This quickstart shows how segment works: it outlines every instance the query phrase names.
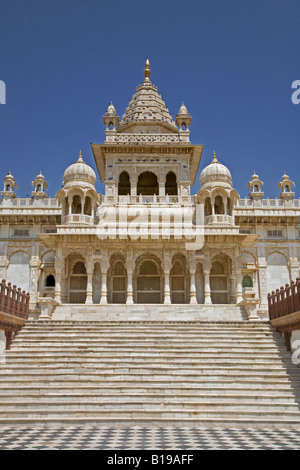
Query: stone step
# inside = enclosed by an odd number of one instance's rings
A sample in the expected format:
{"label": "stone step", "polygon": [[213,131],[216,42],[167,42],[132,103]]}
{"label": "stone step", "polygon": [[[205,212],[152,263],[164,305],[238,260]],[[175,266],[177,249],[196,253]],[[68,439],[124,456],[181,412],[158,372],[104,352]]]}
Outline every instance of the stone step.
{"label": "stone step", "polygon": [[[6,383],[8,379],[12,387],[16,386],[21,387],[28,382],[36,385],[34,386],[42,386],[45,384],[51,384],[55,387],[63,387],[67,385],[77,386],[82,381],[95,385],[109,385],[114,388],[120,384],[124,387],[133,386],[142,388],[148,384],[152,384],[158,387],[166,387],[172,380],[172,385],[176,385],[182,383],[182,387],[189,387],[194,383],[200,388],[208,387],[212,388],[215,384],[219,385],[224,383],[224,387],[229,387],[233,384],[249,389],[257,387],[258,384],[262,386],[279,385],[283,384],[290,385],[290,380],[288,376],[283,376],[279,377],[275,375],[271,377],[262,376],[260,377],[246,375],[237,377],[233,373],[230,377],[225,374],[193,376],[152,374],[145,375],[139,374],[117,375],[113,373],[111,374],[105,374],[101,377],[93,375],[81,374],[60,374],[48,374],[47,376],[31,375],[9,376],[0,378],[0,389],[2,383]],[[293,384],[299,388],[300,383],[300,379],[294,379]]]}
{"label": "stone step", "polygon": [[[3,367],[19,368],[22,363],[22,368],[49,367],[54,365],[57,367],[81,367],[97,365],[102,367],[114,366],[125,367],[137,367],[153,365],[157,366],[188,367],[200,367],[229,366],[233,368],[241,366],[253,369],[266,367],[276,369],[293,370],[296,372],[300,369],[291,364],[289,367],[283,365],[279,358],[275,360],[265,359],[238,358],[234,364],[232,364],[232,358],[216,357],[195,358],[187,357],[176,358],[176,357],[167,358],[154,356],[150,358],[146,356],[116,357],[111,356],[105,357],[89,357],[91,356],[79,357],[74,355],[73,357],[68,356],[56,358],[51,356],[37,358],[36,356],[21,358],[7,356],[4,365],[0,366],[0,372]],[[99,359],[101,359],[101,363],[99,364]]]}
{"label": "stone step", "polygon": [[166,390],[165,393],[158,389],[147,391],[133,391],[126,389],[114,389],[113,392],[105,389],[89,389],[84,391],[62,390],[42,389],[26,389],[26,396],[20,396],[20,390],[10,390],[10,396],[0,391],[0,399],[2,404],[7,403],[11,405],[14,403],[36,403],[36,402],[48,404],[51,397],[51,402],[56,400],[60,402],[80,402],[93,402],[110,403],[114,400],[129,402],[139,401],[144,402],[151,401],[161,403],[161,401],[183,403],[186,399],[191,403],[196,402],[214,404],[216,400],[220,403],[236,403],[269,404],[277,403],[275,404],[291,404],[295,405],[295,397],[289,394],[285,396],[283,392],[279,393],[270,391],[259,396],[249,396],[249,391],[245,390],[241,390],[237,393],[223,389],[222,398],[216,390],[207,392],[200,390],[191,392],[187,391],[170,390]]}
{"label": "stone step", "polygon": [[[154,383],[132,384],[124,385],[122,381],[120,385],[114,384],[113,390],[115,394],[141,394],[154,393],[155,395],[163,393],[184,396],[188,393],[195,393],[197,396],[202,393],[206,396],[213,394],[224,397],[227,394],[232,395],[236,394],[241,395],[252,396],[258,398],[266,394],[271,397],[280,393],[281,396],[294,398],[300,394],[298,390],[298,395],[292,389],[289,382],[278,383],[275,389],[273,384],[248,383],[246,388],[244,384],[231,382],[229,388],[229,383],[210,383],[198,384],[193,383],[185,384],[184,388],[179,384],[166,384],[162,390],[159,382],[156,387]],[[21,383],[20,386],[12,387],[11,384],[3,383],[0,384],[0,392],[7,394],[8,392],[19,394],[26,393],[43,394],[55,394],[59,393],[64,394],[73,393],[77,393],[81,396],[86,394],[112,393],[112,385],[109,383],[99,384],[95,383],[91,384],[87,384],[79,382],[64,384],[51,383],[35,384],[29,382],[27,383]]]}
{"label": "stone step", "polygon": [[277,428],[290,430],[295,429],[296,433],[299,429],[299,419],[284,415],[280,417],[276,417],[268,418],[260,416],[243,417],[230,413],[229,416],[198,417],[180,416],[172,417],[165,413],[164,417],[143,415],[142,417],[118,417],[114,418],[109,415],[99,417],[95,415],[91,417],[87,416],[75,417],[73,415],[68,417],[54,417],[31,415],[31,417],[15,417],[11,416],[7,418],[0,417],[0,424],[4,426],[14,426],[18,425],[25,426],[59,426],[63,425],[76,426],[83,426],[87,425],[101,427],[110,427],[115,426],[124,428],[133,427],[180,427],[184,426],[189,427],[213,427],[217,428],[226,427],[232,427],[247,428],[252,427],[265,429],[267,427],[273,430]]}
{"label": "stone step", "polygon": [[60,408],[56,411],[50,411],[46,409],[27,411],[29,410],[20,410],[12,408],[11,412],[1,412],[0,423],[2,424],[9,420],[21,422],[19,420],[30,420],[35,422],[39,418],[45,421],[45,418],[52,421],[57,421],[61,423],[68,419],[75,420],[84,420],[99,421],[108,420],[112,421],[116,424],[121,420],[129,420],[134,422],[136,420],[144,421],[146,419],[153,421],[157,419],[167,421],[173,419],[179,421],[190,419],[198,420],[198,424],[207,419],[213,420],[234,422],[247,420],[265,422],[271,422],[278,424],[283,421],[286,423],[300,424],[299,416],[299,412],[289,411],[275,411],[266,412],[262,410],[241,411],[223,410],[203,410],[191,407],[186,409],[179,409],[175,407],[169,410],[147,409],[137,409],[133,407],[127,409],[114,411],[112,408],[98,410],[94,409],[90,411],[77,409],[68,411],[64,411]]}
{"label": "stone step", "polygon": [[[265,365],[251,365],[240,364],[220,365],[202,364],[186,364],[182,368],[182,364],[178,365],[169,363],[155,364],[143,363],[125,364],[97,363],[79,364],[46,364],[33,367],[29,365],[23,365],[21,370],[19,364],[16,363],[3,366],[0,366],[0,375],[7,374],[13,375],[28,374],[63,373],[80,373],[91,372],[104,374],[113,373],[117,374],[130,373],[161,373],[165,371],[172,374],[180,370],[180,374],[191,375],[196,375],[204,373],[208,374],[227,373],[230,375],[233,373],[241,374],[247,372],[251,375],[261,375],[262,371],[264,375],[287,375],[287,371],[282,366],[269,364],[267,371]],[[294,376],[300,377],[300,371],[294,370]]]}
{"label": "stone step", "polygon": [[178,400],[164,400],[160,402],[152,400],[137,399],[137,398],[131,400],[123,398],[118,398],[112,397],[111,401],[93,402],[86,400],[82,400],[74,402],[51,399],[46,403],[42,403],[38,401],[29,402],[12,400],[12,403],[0,403],[0,416],[7,416],[8,413],[67,413],[71,412],[100,413],[110,411],[122,414],[128,411],[141,412],[143,411],[148,412],[161,412],[168,411],[171,413],[188,411],[192,413],[224,413],[231,412],[250,413],[254,412],[257,413],[276,414],[284,412],[291,414],[298,414],[299,410],[297,404],[285,403],[278,404],[274,402],[260,403],[254,403],[249,401],[245,403],[227,403],[221,400],[216,402],[202,401],[189,401],[188,403]]}

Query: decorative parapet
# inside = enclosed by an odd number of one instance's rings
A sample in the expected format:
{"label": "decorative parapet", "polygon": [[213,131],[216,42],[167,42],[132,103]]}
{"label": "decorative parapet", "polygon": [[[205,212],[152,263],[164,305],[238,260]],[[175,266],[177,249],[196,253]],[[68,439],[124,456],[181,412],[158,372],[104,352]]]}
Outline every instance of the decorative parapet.
{"label": "decorative parapet", "polygon": [[272,325],[280,333],[284,334],[287,350],[291,352],[291,337],[292,331],[300,330],[300,278],[298,277],[295,282],[291,281],[290,285],[287,283],[285,287],[281,286],[281,288],[268,294],[269,317]]}
{"label": "decorative parapet", "polygon": [[281,286],[280,289],[276,289],[276,291],[272,291],[272,293],[268,293],[268,297],[269,317],[271,321],[276,319],[282,317],[298,312],[300,313],[300,278],[297,276],[296,282],[291,280],[291,283],[284,286],[286,287]]}
{"label": "decorative parapet", "polygon": [[4,279],[0,284],[0,329],[4,330],[6,335],[6,349],[9,349],[11,342],[13,333],[17,333],[24,326],[29,314],[29,308],[30,294],[23,291],[15,285],[13,287],[10,282],[8,285]]}
{"label": "decorative parapet", "polygon": [[288,209],[292,208],[300,210],[300,198],[289,201],[282,200],[277,198],[273,199],[263,199],[260,201],[255,201],[252,199],[244,198],[239,200],[236,204],[235,209],[239,210],[242,209],[258,209],[258,207],[265,209],[275,210],[279,208],[283,209],[288,208]]}
{"label": "decorative parapet", "polygon": [[134,144],[157,143],[161,144],[168,143],[182,144],[183,143],[190,144],[189,135],[190,135],[189,131],[182,131],[177,134],[144,134],[140,133],[134,134],[135,133],[127,134],[121,133],[119,134],[115,131],[107,130],[105,144],[113,143],[114,144]]}

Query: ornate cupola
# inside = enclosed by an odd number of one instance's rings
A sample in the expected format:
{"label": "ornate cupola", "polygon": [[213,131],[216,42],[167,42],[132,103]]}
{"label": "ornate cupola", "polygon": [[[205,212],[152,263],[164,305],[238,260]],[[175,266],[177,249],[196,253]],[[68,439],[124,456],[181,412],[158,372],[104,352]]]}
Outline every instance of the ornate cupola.
{"label": "ornate cupola", "polygon": [[45,190],[48,190],[48,185],[44,177],[41,172],[40,173],[32,183],[32,186],[34,186],[34,190],[32,193],[34,199],[42,199],[47,197]]}
{"label": "ornate cupola", "polygon": [[213,159],[211,163],[200,173],[200,181],[201,187],[196,199],[203,207],[204,214],[203,214],[204,225],[235,225],[233,211],[236,202],[239,198],[237,191],[232,188],[232,178],[229,169],[224,165],[219,162],[214,151]]}
{"label": "ornate cupola", "polygon": [[292,190],[292,186],[296,187],[295,186],[295,183],[291,181],[288,175],[284,172],[284,176],[283,174],[282,179],[278,184],[278,190],[280,190],[280,199],[287,201],[293,199],[295,195],[295,194]]}
{"label": "ornate cupola", "polygon": [[180,131],[184,130],[188,130],[189,126],[191,125],[192,119],[192,118],[188,112],[187,108],[186,107],[182,101],[182,104],[176,117],[176,125],[179,127]]}
{"label": "ornate cupola", "polygon": [[255,173],[251,176],[251,180],[248,184],[248,189],[250,189],[249,198],[253,200],[261,200],[264,194],[264,192],[262,192],[262,187],[264,183],[260,180],[258,175],[254,172]]}
{"label": "ornate cupola", "polygon": [[103,117],[103,121],[106,126],[106,130],[107,130],[112,127],[113,129],[111,130],[115,130],[119,122],[119,118],[116,112],[114,105],[113,105],[111,101],[104,116]]}
{"label": "ornate cupola", "polygon": [[76,224],[80,223],[85,224],[94,224],[95,222],[96,208],[100,198],[95,188],[96,180],[96,175],[93,169],[83,161],[81,150],[77,162],[69,166],[66,170],[63,177],[63,187],[57,194],[57,199],[62,207],[62,211],[63,215],[62,220],[62,224]]}
{"label": "ornate cupola", "polygon": [[9,172],[4,181],[4,189],[1,193],[2,197],[5,199],[11,199],[16,198],[16,194],[15,194],[14,190],[17,189],[17,184],[11,172]]}

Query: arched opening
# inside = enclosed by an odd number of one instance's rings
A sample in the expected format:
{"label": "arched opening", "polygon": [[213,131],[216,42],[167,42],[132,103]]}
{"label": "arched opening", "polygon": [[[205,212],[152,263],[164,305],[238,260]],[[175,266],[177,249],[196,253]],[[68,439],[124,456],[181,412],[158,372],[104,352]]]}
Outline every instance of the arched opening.
{"label": "arched opening", "polygon": [[230,215],[231,217],[232,213],[232,207],[231,200],[228,196],[227,201],[227,215]]}
{"label": "arched opening", "polygon": [[37,192],[41,192],[42,191],[42,187],[39,183],[39,185],[37,185]]}
{"label": "arched opening", "polygon": [[73,197],[72,204],[72,214],[81,214],[81,200],[80,196],[76,195]]}
{"label": "arched opening", "polygon": [[171,303],[178,304],[182,304],[186,303],[185,270],[182,262],[177,259],[174,263],[170,273],[171,289]]}
{"label": "arched opening", "polygon": [[87,281],[87,275],[85,265],[83,261],[78,261],[73,265],[72,272],[70,278],[69,301],[71,303],[85,303],[86,299]]}
{"label": "arched opening", "polygon": [[166,177],[165,190],[165,194],[171,196],[178,195],[178,189],[177,180],[176,176],[174,172],[169,172]]}
{"label": "arched opening", "polygon": [[129,174],[125,171],[124,171],[120,174],[119,178],[118,189],[118,195],[126,195],[130,194],[131,189],[130,186],[130,179]]}
{"label": "arched opening", "polygon": [[259,190],[258,185],[254,185],[254,192],[259,192]]}
{"label": "arched opening", "polygon": [[159,187],[157,177],[154,173],[147,171],[139,175],[138,179],[137,188],[137,194],[140,195],[158,195],[159,193]]}
{"label": "arched opening", "polygon": [[208,216],[212,215],[212,208],[211,201],[209,197],[208,196],[205,200],[204,207],[204,212],[205,216]]}
{"label": "arched opening", "polygon": [[11,190],[11,186],[8,184],[6,187],[6,192],[10,192]]}
{"label": "arched opening", "polygon": [[251,288],[253,287],[253,283],[252,279],[249,275],[245,275],[243,278],[242,283],[242,287],[245,288]]}
{"label": "arched opening", "polygon": [[219,194],[215,199],[214,210],[215,208],[215,213],[216,215],[220,214],[224,214],[224,205],[222,197]]}
{"label": "arched opening", "polygon": [[228,278],[225,267],[224,263],[218,260],[213,262],[210,274],[211,300],[213,304],[228,304],[229,302],[228,282]]}
{"label": "arched opening", "polygon": [[112,300],[111,298],[112,303],[122,304],[126,303],[127,291],[127,273],[123,262],[119,260],[114,263],[112,270],[111,284]]}
{"label": "arched opening", "polygon": [[50,288],[55,287],[55,279],[54,275],[51,274],[47,276],[45,282],[45,287]]}
{"label": "arched opening", "polygon": [[284,192],[290,192],[290,186],[289,185],[285,185],[284,190]]}
{"label": "arched opening", "polygon": [[195,275],[196,289],[197,303],[200,304],[204,304],[205,297],[204,296],[204,275],[203,268],[201,263],[197,263],[196,273]]}
{"label": "arched opening", "polygon": [[139,265],[137,275],[137,286],[136,291],[137,303],[150,304],[161,303],[161,278],[157,264],[152,260],[145,260]]}
{"label": "arched opening", "polygon": [[92,212],[92,203],[91,198],[87,196],[85,200],[84,210],[84,214],[90,216]]}

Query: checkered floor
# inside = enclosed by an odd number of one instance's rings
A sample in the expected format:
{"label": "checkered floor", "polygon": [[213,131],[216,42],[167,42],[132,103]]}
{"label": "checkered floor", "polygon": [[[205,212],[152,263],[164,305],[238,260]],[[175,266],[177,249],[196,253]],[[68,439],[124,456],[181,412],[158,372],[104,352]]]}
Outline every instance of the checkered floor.
{"label": "checkered floor", "polygon": [[271,429],[267,430],[252,428],[185,428],[164,428],[138,427],[122,428],[87,426],[32,427],[28,426],[0,426],[0,450],[171,450],[257,450],[300,450],[300,430],[286,429]]}

